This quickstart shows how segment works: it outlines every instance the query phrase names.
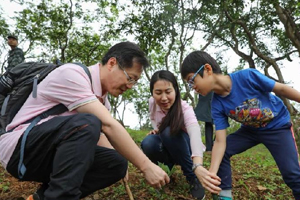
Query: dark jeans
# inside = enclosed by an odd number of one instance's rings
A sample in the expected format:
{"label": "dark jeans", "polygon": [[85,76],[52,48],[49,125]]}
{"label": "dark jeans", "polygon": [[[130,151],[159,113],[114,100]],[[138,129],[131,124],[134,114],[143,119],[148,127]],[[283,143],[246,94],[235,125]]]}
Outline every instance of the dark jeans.
{"label": "dark jeans", "polygon": [[205,122],[205,139],[206,151],[212,151],[213,141],[213,123],[209,122]]}
{"label": "dark jeans", "polygon": [[227,142],[225,154],[222,161],[219,169],[218,174],[222,181],[220,187],[223,189],[231,189],[232,185],[230,159],[231,156],[241,153],[254,146],[261,143],[265,145],[272,155],[275,160],[278,167],[280,171],[284,181],[292,190],[296,200],[300,200],[300,173],[299,158],[293,132],[292,130],[291,123],[280,129],[273,130],[257,131],[252,131],[243,127],[234,133],[227,135]]}
{"label": "dark jeans", "polygon": [[[127,160],[114,150],[97,146],[98,141],[101,129],[101,121],[93,115],[89,114],[75,114],[77,115],[56,117],[48,121],[34,127],[29,134],[26,142],[24,159],[24,163],[27,169],[23,180],[28,181],[33,181],[42,182],[44,186],[47,185],[44,192],[44,196],[46,200],[74,200],[82,198],[98,190],[109,186],[116,182],[125,176],[127,168]],[[7,166],[7,171],[17,178],[18,176],[18,165],[20,154],[20,138],[19,142]]]}
{"label": "dark jeans", "polygon": [[163,132],[159,134],[149,135],[142,141],[141,146],[142,150],[148,157],[151,161],[157,164],[160,162],[165,164],[172,168],[174,164],[180,165],[184,175],[186,176],[187,181],[192,181],[196,177],[192,170],[193,163],[191,158],[191,154],[190,141],[188,134],[183,131],[174,136],[170,134],[170,129],[168,126]]}

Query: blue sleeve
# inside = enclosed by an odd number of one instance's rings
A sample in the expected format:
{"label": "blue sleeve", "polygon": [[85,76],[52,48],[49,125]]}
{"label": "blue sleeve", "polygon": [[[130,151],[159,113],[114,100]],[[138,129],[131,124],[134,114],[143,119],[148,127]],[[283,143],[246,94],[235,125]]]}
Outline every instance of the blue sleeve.
{"label": "blue sleeve", "polygon": [[273,89],[275,84],[275,81],[267,77],[258,71],[259,70],[254,69],[250,69],[248,70],[249,74],[249,79],[254,88],[261,91],[266,92],[272,92]]}
{"label": "blue sleeve", "polygon": [[212,103],[212,107],[211,112],[212,110],[212,116],[215,126],[216,131],[218,130],[222,130],[227,128],[228,126],[229,128],[228,118],[223,109],[222,103],[217,99],[215,98],[213,98]]}

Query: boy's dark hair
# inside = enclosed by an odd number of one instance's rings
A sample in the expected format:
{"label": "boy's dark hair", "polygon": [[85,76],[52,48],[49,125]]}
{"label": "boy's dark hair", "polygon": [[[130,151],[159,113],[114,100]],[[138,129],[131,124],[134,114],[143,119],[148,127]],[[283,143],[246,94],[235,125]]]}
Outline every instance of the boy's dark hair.
{"label": "boy's dark hair", "polygon": [[145,54],[137,44],[130,42],[121,42],[111,47],[102,59],[102,64],[105,65],[111,57],[115,57],[120,65],[125,68],[131,68],[133,65],[133,61],[138,63],[142,65],[144,69],[145,68],[149,66],[149,63],[147,58]]}
{"label": "boy's dark hair", "polygon": [[219,65],[214,58],[213,58],[207,53],[203,51],[195,51],[186,56],[180,68],[180,71],[183,79],[185,79],[188,74],[197,72],[197,71],[201,66],[206,64],[210,64],[212,68],[214,73],[218,74],[222,73],[221,69]]}
{"label": "boy's dark hair", "polygon": [[150,90],[152,97],[153,95],[154,84],[159,80],[166,81],[170,82],[173,86],[175,90],[176,96],[175,94],[175,99],[174,103],[171,107],[167,114],[163,119],[161,124],[159,127],[159,132],[161,133],[165,128],[170,127],[171,135],[179,133],[180,129],[184,126],[183,112],[182,111],[181,100],[180,93],[178,85],[176,78],[172,72],[165,70],[161,70],[156,72],[152,75],[150,82]]}

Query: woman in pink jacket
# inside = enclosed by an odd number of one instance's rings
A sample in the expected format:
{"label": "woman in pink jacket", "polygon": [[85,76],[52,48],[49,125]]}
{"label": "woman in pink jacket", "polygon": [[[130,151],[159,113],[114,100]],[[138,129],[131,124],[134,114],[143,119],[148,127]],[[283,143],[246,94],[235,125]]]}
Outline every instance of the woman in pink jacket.
{"label": "woman in pink jacket", "polygon": [[160,162],[165,164],[171,169],[176,164],[180,165],[184,175],[191,187],[191,193],[194,198],[203,199],[205,195],[203,188],[197,177],[203,170],[207,170],[202,166],[203,158],[203,149],[205,149],[201,137],[201,131],[194,112],[193,108],[181,99],[177,81],[173,73],[165,70],[154,72],[150,82],[150,89],[152,96],[149,100],[149,107],[151,122],[154,130],[152,130],[142,142],[141,147],[145,154],[149,157],[151,161],[157,164]]}

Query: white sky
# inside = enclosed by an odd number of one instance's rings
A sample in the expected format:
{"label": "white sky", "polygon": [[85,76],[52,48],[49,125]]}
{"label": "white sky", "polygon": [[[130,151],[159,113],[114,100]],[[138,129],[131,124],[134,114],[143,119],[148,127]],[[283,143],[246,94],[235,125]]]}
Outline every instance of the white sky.
{"label": "white sky", "polygon": [[[300,91],[300,59],[298,55],[298,57],[294,56],[293,58],[293,62],[291,62],[285,61],[281,67],[281,69],[283,76],[285,80],[288,84],[289,85]],[[10,0],[0,0],[0,5],[3,9],[4,13],[5,12],[3,16],[6,18],[11,17],[13,16],[15,11],[21,11],[22,7],[17,4],[13,2],[10,2]],[[129,110],[133,110],[133,105],[129,105],[126,110],[125,113],[125,117],[124,121],[125,125],[129,125],[131,128],[135,128],[138,124],[137,125],[138,119],[138,115],[134,114]],[[237,66],[239,57],[234,53],[229,53],[227,66],[233,66],[231,67],[233,68],[229,67],[229,73]],[[276,73],[270,69],[270,73],[274,75]],[[198,41],[195,43],[203,43],[204,46],[204,41]],[[0,57],[2,62],[4,58],[4,55]],[[195,38],[200,38],[202,37],[197,37],[195,34]],[[297,104],[298,109],[300,107],[298,103]],[[9,50],[9,47],[6,49]]]}

